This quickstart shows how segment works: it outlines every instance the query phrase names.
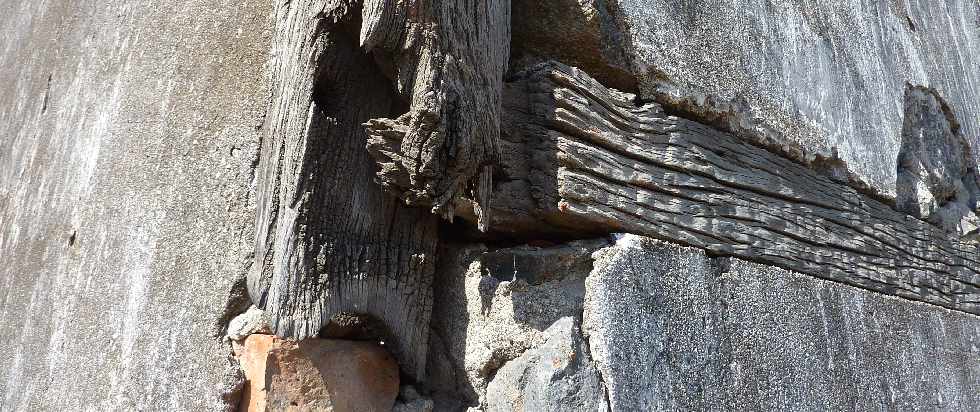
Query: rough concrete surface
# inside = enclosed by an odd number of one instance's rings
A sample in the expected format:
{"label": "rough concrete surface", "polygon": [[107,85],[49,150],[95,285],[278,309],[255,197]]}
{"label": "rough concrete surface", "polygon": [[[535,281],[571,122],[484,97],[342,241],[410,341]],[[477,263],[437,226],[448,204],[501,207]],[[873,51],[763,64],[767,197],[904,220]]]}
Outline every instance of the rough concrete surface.
{"label": "rough concrete surface", "polygon": [[529,411],[609,411],[605,396],[605,389],[582,337],[578,320],[572,317],[563,317],[545,331],[545,342],[539,346],[527,351],[519,357],[509,362],[498,370],[487,388],[485,411],[492,412]]}
{"label": "rough concrete surface", "polygon": [[623,52],[624,43],[609,8],[609,2],[602,0],[512,0],[511,70],[515,71],[542,61],[555,60],[584,70],[608,87],[626,91],[635,91],[637,78],[631,73],[631,67]]}
{"label": "rough concrete surface", "polygon": [[254,306],[250,306],[245,312],[240,314],[229,321],[226,334],[226,338],[234,343],[239,343],[252,334],[263,334],[270,335],[272,334],[267,315],[264,311]]}
{"label": "rough concrete surface", "polygon": [[901,150],[898,157],[898,168],[896,208],[938,226],[951,233],[968,237],[975,233],[980,225],[980,218],[975,214],[980,206],[980,178],[978,174],[976,158],[972,155],[971,148],[960,133],[961,127],[944,100],[934,90],[918,87],[909,87],[905,95]]}
{"label": "rough concrete surface", "polygon": [[584,327],[592,353],[608,390],[612,410],[971,410],[980,402],[980,317],[867,291],[737,259],[708,257],[701,251],[626,234],[612,247],[596,252],[595,269],[586,281]]}
{"label": "rough concrete surface", "polygon": [[980,146],[980,65],[976,64],[980,51],[980,5],[974,0],[815,1],[811,0],[697,0],[681,2],[666,0],[619,0],[612,2],[624,37],[626,52],[639,78],[641,97],[651,99],[662,80],[689,93],[710,95],[743,103],[750,115],[813,152],[831,156],[835,150],[854,172],[884,194],[895,195],[896,159],[900,148],[905,82],[937,89],[962,121],[964,136],[976,147]]}
{"label": "rough concrete surface", "polygon": [[608,244],[603,240],[588,240],[547,247],[521,246],[490,251],[481,246],[464,246],[454,247],[440,254],[446,258],[436,277],[435,306],[441,309],[433,315],[426,383],[432,389],[436,410],[459,410],[469,406],[486,405],[486,386],[500,367],[548,340],[545,331],[555,322],[565,317],[581,317],[584,294],[584,281],[591,269],[591,252]]}
{"label": "rough concrete surface", "polygon": [[710,257],[700,250],[635,235],[616,235],[615,245],[599,239],[545,247],[521,246],[490,251],[480,247],[463,247],[443,256],[452,256],[437,277],[437,302],[444,310],[435,312],[428,384],[437,410],[560,410],[559,404],[575,410],[969,410],[980,402],[980,317],[831,282],[774,267],[732,258]]}
{"label": "rough concrete surface", "polygon": [[228,366],[228,346],[221,341],[230,291],[249,265],[254,221],[250,191],[252,169],[269,88],[263,69],[269,53],[272,3],[265,1],[122,1],[92,2],[11,0],[3,3],[0,24],[0,328],[0,410],[221,410],[222,380]]}

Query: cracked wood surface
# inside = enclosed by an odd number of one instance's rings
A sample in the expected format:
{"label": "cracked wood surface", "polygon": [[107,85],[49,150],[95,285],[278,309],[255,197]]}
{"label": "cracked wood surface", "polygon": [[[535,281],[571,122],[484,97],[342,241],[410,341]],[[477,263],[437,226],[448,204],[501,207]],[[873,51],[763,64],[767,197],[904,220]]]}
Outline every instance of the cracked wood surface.
{"label": "cracked wood surface", "polygon": [[266,310],[277,335],[299,339],[317,335],[335,314],[348,313],[371,315],[388,327],[384,338],[406,374],[420,379],[424,370],[432,296],[431,287],[437,243],[437,217],[426,210],[408,207],[374,183],[376,167],[364,148],[368,137],[362,124],[373,118],[394,115],[401,109],[394,91],[371,57],[358,47],[356,9],[347,1],[306,0],[279,5],[272,66],[273,94],[265,124],[267,133],[263,141],[257,173],[257,210],[255,262],[249,275],[249,291],[255,305]]}
{"label": "cracked wood surface", "polygon": [[[501,159],[494,192],[492,230],[518,236],[596,232],[631,232],[702,248],[712,253],[764,263],[879,292],[980,315],[980,263],[977,244],[954,239],[935,226],[902,213],[806,167],[703,124],[666,114],[657,103],[635,106],[633,96],[605,88],[579,70],[555,63],[537,66],[505,90]],[[458,214],[474,219],[464,206]]]}
{"label": "cracked wood surface", "polygon": [[371,137],[368,147],[380,164],[379,181],[390,192],[399,194],[408,204],[427,207],[451,220],[455,201],[466,194],[477,201],[481,227],[489,204],[492,167],[496,161],[503,79],[508,63],[510,36],[510,0],[425,0],[421,1],[365,0],[363,8],[360,41],[363,48],[374,51],[384,61],[399,91],[410,103],[409,111],[397,117],[379,117],[366,123]]}

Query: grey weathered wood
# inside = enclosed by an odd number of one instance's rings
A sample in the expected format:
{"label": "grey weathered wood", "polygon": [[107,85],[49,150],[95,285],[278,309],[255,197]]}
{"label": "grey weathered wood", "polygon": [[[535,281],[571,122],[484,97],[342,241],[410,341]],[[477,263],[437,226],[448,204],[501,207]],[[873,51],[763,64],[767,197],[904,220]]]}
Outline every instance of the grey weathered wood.
{"label": "grey weathered wood", "polygon": [[455,200],[465,195],[476,199],[481,217],[489,205],[492,170],[496,157],[499,132],[500,95],[508,60],[510,36],[510,0],[422,0],[418,1],[368,0],[364,2],[360,40],[363,47],[374,50],[388,62],[399,90],[410,103],[410,111],[396,118],[381,117],[367,123],[371,137],[369,148],[381,166],[378,174],[380,183],[393,193],[398,193],[408,204],[431,207],[434,211],[452,220]]}
{"label": "grey weathered wood", "polygon": [[[933,225],[907,215],[811,169],[704,124],[666,114],[658,104],[633,105],[633,96],[606,89],[577,69],[553,63],[537,67],[506,90],[500,173],[494,192],[493,229],[521,236],[544,233],[633,232],[698,247],[720,255],[734,256],[868,289],[980,315],[980,256],[977,244],[954,239]],[[461,209],[460,215],[471,218],[473,214]]]}
{"label": "grey weathered wood", "polygon": [[356,10],[346,1],[302,0],[279,4],[271,74],[273,89],[257,173],[257,217],[255,263],[249,276],[249,291],[254,303],[266,310],[277,335],[300,338],[316,335],[331,317],[340,313],[368,314],[388,327],[389,345],[406,373],[420,379],[424,370],[432,296],[431,287],[437,243],[437,218],[426,210],[407,207],[374,183],[376,167],[365,149],[367,135],[362,124],[372,118],[397,114],[399,98],[370,56],[360,50],[357,39]]}

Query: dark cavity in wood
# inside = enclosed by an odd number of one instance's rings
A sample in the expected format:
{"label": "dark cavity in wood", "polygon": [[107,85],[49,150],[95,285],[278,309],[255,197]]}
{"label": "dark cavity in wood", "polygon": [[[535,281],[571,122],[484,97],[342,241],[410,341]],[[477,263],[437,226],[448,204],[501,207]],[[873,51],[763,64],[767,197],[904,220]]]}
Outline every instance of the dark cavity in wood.
{"label": "dark cavity in wood", "polygon": [[405,108],[373,58],[358,47],[359,10],[354,2],[304,0],[279,3],[272,69],[273,94],[264,129],[268,132],[263,141],[257,173],[257,217],[255,263],[248,277],[249,294],[256,305],[267,312],[276,335],[299,339],[314,336],[337,314],[367,315],[382,322],[392,338],[387,344],[408,376],[422,380],[426,358],[435,256],[438,240],[436,216],[424,209],[410,208],[373,182],[377,169],[365,148],[368,137],[363,124],[373,118],[394,116]]}

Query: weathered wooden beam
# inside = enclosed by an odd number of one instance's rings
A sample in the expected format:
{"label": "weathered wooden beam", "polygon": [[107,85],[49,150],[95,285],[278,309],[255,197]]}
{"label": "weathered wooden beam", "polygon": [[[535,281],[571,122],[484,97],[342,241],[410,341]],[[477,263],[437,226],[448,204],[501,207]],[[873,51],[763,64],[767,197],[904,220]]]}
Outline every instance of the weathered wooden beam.
{"label": "weathered wooden beam", "polygon": [[[378,181],[388,190],[399,195],[410,205],[428,207],[451,220],[455,201],[465,195],[476,200],[481,224],[490,201],[492,168],[496,161],[503,79],[508,63],[510,36],[510,0],[422,0],[416,1],[366,0],[364,4],[360,38],[363,47],[372,50],[391,67],[391,75],[399,91],[410,103],[409,111],[396,118],[382,117],[366,123],[371,137],[368,147],[379,163]],[[396,140],[387,139],[394,131],[402,137]]]}
{"label": "weathered wooden beam", "polygon": [[[635,106],[633,96],[607,89],[579,70],[558,64],[547,64],[529,71],[521,80],[508,85],[505,96],[500,166],[493,195],[495,199],[490,230],[524,236],[531,234],[576,234],[596,232],[632,232],[702,248],[713,253],[766,263],[837,282],[980,315],[980,255],[977,243],[963,241],[924,221],[909,216],[842,183],[735,136],[694,121],[670,115],[654,102]],[[472,217],[463,207],[458,214]]]}
{"label": "weathered wooden beam", "polygon": [[397,114],[400,99],[371,56],[360,50],[357,38],[357,9],[354,1],[305,0],[279,3],[271,77],[273,87],[257,173],[257,216],[255,262],[248,278],[252,302],[266,311],[277,335],[299,339],[317,335],[333,316],[343,313],[372,316],[388,327],[386,339],[406,374],[420,379],[424,372],[432,297],[431,287],[437,244],[437,217],[425,209],[409,208],[374,182],[376,167],[365,149],[367,134],[362,124],[373,118]]}

